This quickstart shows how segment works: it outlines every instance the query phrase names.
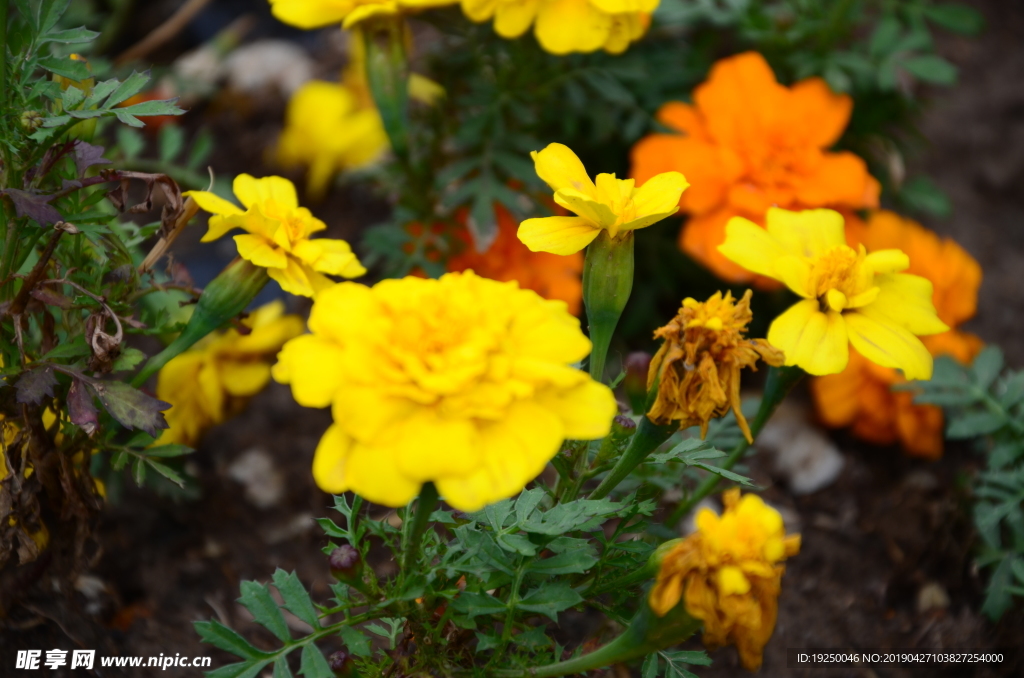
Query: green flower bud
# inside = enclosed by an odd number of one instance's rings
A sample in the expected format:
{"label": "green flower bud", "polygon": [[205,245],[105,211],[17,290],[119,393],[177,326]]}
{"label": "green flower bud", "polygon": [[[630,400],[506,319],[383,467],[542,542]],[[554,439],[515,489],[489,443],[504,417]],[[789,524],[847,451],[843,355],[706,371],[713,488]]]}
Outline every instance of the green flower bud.
{"label": "green flower bud", "polygon": [[631,293],[634,271],[634,231],[626,231],[613,238],[609,235],[607,230],[603,230],[587,248],[583,276],[583,297],[593,347],[590,358],[590,374],[597,382],[602,380],[607,354],[615,328]]}

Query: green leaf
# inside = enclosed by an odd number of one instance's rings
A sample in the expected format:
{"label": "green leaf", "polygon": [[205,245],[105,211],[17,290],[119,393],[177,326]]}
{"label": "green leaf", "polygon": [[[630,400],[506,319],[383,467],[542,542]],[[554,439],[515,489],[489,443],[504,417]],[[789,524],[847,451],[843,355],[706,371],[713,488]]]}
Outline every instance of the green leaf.
{"label": "green leaf", "polygon": [[320,628],[318,616],[308,593],[294,572],[289,573],[279,568],[273,573],[273,584],[280,591],[285,607],[299,618],[315,629]]}
{"label": "green leaf", "polygon": [[527,556],[534,556],[537,551],[537,547],[527,536],[520,534],[499,534],[496,538],[497,544],[506,551],[518,553]]}
{"label": "green leaf", "polygon": [[114,362],[112,367],[113,371],[126,371],[132,369],[143,361],[148,356],[138,349],[129,347],[124,349],[119,356]]}
{"label": "green leaf", "polygon": [[145,449],[144,453],[146,457],[169,458],[181,456],[193,453],[196,451],[192,448],[182,444],[169,444]]}
{"label": "green leaf", "polygon": [[1024,400],[1024,371],[1013,374],[1006,379],[1003,384],[1002,392],[999,396],[999,402],[1004,408],[1009,409],[1014,407]]}
{"label": "green leaf", "polygon": [[488,635],[480,632],[476,632],[477,644],[475,652],[479,654],[488,650],[497,649],[500,645],[500,637],[495,635]]}
{"label": "green leaf", "polygon": [[966,35],[976,35],[983,29],[985,21],[981,13],[966,4],[956,3],[946,3],[935,5],[925,5],[924,14],[929,20],[950,31]]}
{"label": "green leaf", "polygon": [[274,668],[272,678],[293,678],[293,674],[287,660],[287,654],[278,658],[274,663]]}
{"label": "green leaf", "polygon": [[53,31],[45,35],[40,39],[40,43],[51,42],[55,42],[67,44],[89,43],[99,37],[100,33],[81,27],[57,31]]}
{"label": "green leaf", "polygon": [[70,3],[70,0],[43,0],[40,7],[39,22],[39,29],[40,33],[45,34],[49,33],[59,20],[65,13]]}
{"label": "green leaf", "polygon": [[721,477],[741,484],[750,487],[757,487],[751,479],[728,470],[718,467],[698,462],[692,465],[705,470]]}
{"label": "green leaf", "polygon": [[486,592],[463,592],[456,598],[451,603],[454,610],[472,618],[480,615],[501,614],[507,611],[506,604]]}
{"label": "green leaf", "polygon": [[978,354],[971,365],[970,371],[975,385],[984,390],[988,390],[998,376],[1004,365],[1003,353],[998,346],[990,345]]}
{"label": "green leaf", "polygon": [[114,452],[111,458],[111,466],[116,471],[121,471],[127,463],[129,459],[129,453],[122,449]]}
{"label": "green leaf", "polygon": [[132,475],[138,487],[140,487],[144,484],[146,475],[146,464],[142,459],[136,458],[132,466]]}
{"label": "green leaf", "polygon": [[174,160],[181,151],[184,146],[185,138],[185,132],[179,125],[167,125],[160,130],[159,139],[159,152],[161,161],[166,162],[170,162]]}
{"label": "green leaf", "polygon": [[544,559],[535,560],[531,562],[526,571],[530,574],[549,576],[565,574],[582,573],[588,570],[598,562],[598,558],[591,552],[583,550],[569,551]]}
{"label": "green leaf", "polygon": [[936,186],[928,177],[919,176],[905,182],[900,189],[899,198],[910,210],[921,212],[935,216],[942,217],[948,216],[952,210],[950,201],[943,191]]}
{"label": "green leaf", "polygon": [[123,81],[104,103],[103,108],[110,109],[140,92],[149,81],[150,77],[148,73],[140,73],[134,72],[124,81]]}
{"label": "green leaf", "polygon": [[1007,557],[1001,560],[990,578],[981,611],[993,621],[997,621],[1011,605],[1011,595],[1008,589],[1012,582],[1011,559]]}
{"label": "green leaf", "polygon": [[92,381],[90,385],[110,415],[129,430],[140,429],[156,438],[159,430],[169,427],[161,411],[171,408],[170,404],[159,400],[123,382],[111,381]]}
{"label": "green leaf", "polygon": [[177,98],[166,100],[154,100],[146,101],[126,107],[118,108],[116,111],[140,117],[146,117],[162,115],[180,115],[185,112],[175,105]]}
{"label": "green leaf", "polygon": [[299,673],[307,678],[334,678],[334,674],[327,661],[318,647],[312,643],[308,643],[303,648],[301,655],[300,668]]}
{"label": "green leaf", "polygon": [[942,85],[953,85],[956,81],[958,72],[956,67],[938,55],[922,55],[908,58],[902,62],[903,67],[912,74],[925,82]]}
{"label": "green leaf", "polygon": [[237,600],[252,614],[255,621],[268,629],[280,640],[284,642],[290,641],[291,637],[283,614],[271,595],[266,585],[253,581],[242,581],[241,586],[241,597]]}
{"label": "green leaf", "polygon": [[145,146],[145,140],[140,133],[132,129],[121,127],[117,131],[117,137],[118,145],[126,159],[130,160],[136,157],[141,153]]}
{"label": "green leaf", "polygon": [[951,439],[965,439],[993,433],[1002,427],[1005,423],[1005,419],[999,414],[987,411],[977,411],[966,413],[952,420],[947,430],[947,437]]}
{"label": "green leaf", "polygon": [[869,45],[869,52],[873,57],[878,58],[893,52],[896,46],[902,31],[902,26],[899,20],[893,15],[887,14],[878,23],[872,35]]}
{"label": "green leaf", "polygon": [[46,57],[38,61],[39,66],[57,75],[67,78],[72,81],[79,82],[90,78],[91,74],[85,62],[72,59],[68,57]]}
{"label": "green leaf", "polygon": [[525,490],[521,492],[515,503],[515,511],[517,523],[522,523],[527,520],[534,510],[547,494],[543,488],[534,488],[529,490]]}
{"label": "green leaf", "polygon": [[554,584],[545,584],[529,593],[519,601],[517,608],[526,611],[542,614],[557,622],[557,614],[582,602],[584,598],[566,583],[556,583]]}
{"label": "green leaf", "polygon": [[339,634],[348,650],[353,654],[360,657],[368,657],[372,656],[370,641],[360,630],[350,626],[341,627]]}
{"label": "green leaf", "polygon": [[240,657],[247,659],[261,659],[269,655],[257,649],[235,631],[215,620],[205,622],[194,622],[194,627],[202,641]]}
{"label": "green leaf", "polygon": [[641,671],[642,678],[657,678],[658,674],[658,653],[653,653],[646,656]]}
{"label": "green leaf", "polygon": [[147,458],[144,462],[162,476],[183,489],[185,485],[184,480],[180,474],[163,463],[153,461]]}

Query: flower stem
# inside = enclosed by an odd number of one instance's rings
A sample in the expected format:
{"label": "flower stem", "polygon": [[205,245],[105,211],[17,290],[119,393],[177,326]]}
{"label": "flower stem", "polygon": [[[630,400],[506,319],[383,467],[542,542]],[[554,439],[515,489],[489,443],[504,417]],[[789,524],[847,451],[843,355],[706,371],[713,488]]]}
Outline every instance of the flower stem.
{"label": "flower stem", "polygon": [[364,42],[366,53],[366,77],[369,88],[379,112],[394,153],[403,164],[409,163],[408,101],[408,69],[404,38],[406,29],[403,19],[396,17],[379,17],[359,23],[359,35]]}
{"label": "flower stem", "polygon": [[636,432],[631,439],[628,446],[613,468],[594,491],[589,494],[588,499],[600,499],[605,497],[659,446],[667,440],[678,428],[673,425],[656,425],[646,417],[642,416]]}
{"label": "flower stem", "polygon": [[430,516],[437,507],[439,498],[435,485],[431,482],[425,482],[422,487],[411,521],[405,534],[405,544],[402,571],[403,577],[408,575],[417,564],[422,537],[430,521]]}
{"label": "flower stem", "polygon": [[593,345],[589,363],[590,376],[597,381],[602,381],[608,351],[614,331],[631,292],[634,270],[634,238],[632,230],[614,238],[610,236],[607,230],[603,230],[587,248],[583,276],[583,299],[586,311],[591,341]]}
{"label": "flower stem", "polygon": [[[756,437],[781,403],[792,389],[806,374],[801,368],[794,366],[789,367],[770,367],[768,374],[765,389],[756,417],[750,426],[752,437]],[[669,527],[675,526],[685,515],[691,512],[700,501],[716,490],[721,478],[716,475],[708,475],[686,501],[679,503],[666,522]],[[719,467],[725,470],[730,470],[745,454],[752,444],[743,439],[731,452]]]}

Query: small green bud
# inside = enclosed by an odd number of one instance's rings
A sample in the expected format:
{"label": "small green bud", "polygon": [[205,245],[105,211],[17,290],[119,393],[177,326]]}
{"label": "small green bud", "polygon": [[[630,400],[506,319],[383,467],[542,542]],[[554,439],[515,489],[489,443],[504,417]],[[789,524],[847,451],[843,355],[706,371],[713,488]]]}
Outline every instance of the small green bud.
{"label": "small green bud", "polygon": [[590,373],[593,379],[602,381],[605,362],[613,333],[631,293],[634,271],[634,231],[627,231],[614,238],[608,235],[608,230],[603,230],[587,248],[583,276],[583,295],[590,335],[593,346],[590,358]]}
{"label": "small green bud", "polygon": [[329,556],[329,565],[333,576],[340,581],[347,582],[357,581],[362,577],[363,563],[359,551],[350,545],[345,544],[335,549]]}
{"label": "small green bud", "polygon": [[43,115],[41,112],[34,110],[25,110],[20,117],[20,124],[26,129],[30,131],[34,131],[42,125]]}

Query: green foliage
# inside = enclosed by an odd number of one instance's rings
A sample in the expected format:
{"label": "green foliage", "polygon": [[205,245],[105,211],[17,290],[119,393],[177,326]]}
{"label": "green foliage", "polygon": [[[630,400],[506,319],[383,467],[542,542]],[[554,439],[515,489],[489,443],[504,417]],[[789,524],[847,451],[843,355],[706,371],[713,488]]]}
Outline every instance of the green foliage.
{"label": "green foliage", "polygon": [[974,523],[981,541],[977,563],[989,572],[989,584],[982,609],[991,619],[998,619],[1011,605],[1014,596],[1024,596],[1024,371],[1003,370],[1003,353],[996,347],[987,347],[968,368],[946,357],[936,359],[933,379],[928,382],[915,382],[905,387],[917,391],[915,401],[944,407],[948,415],[947,438],[973,440],[986,459],[986,466],[974,479]]}

